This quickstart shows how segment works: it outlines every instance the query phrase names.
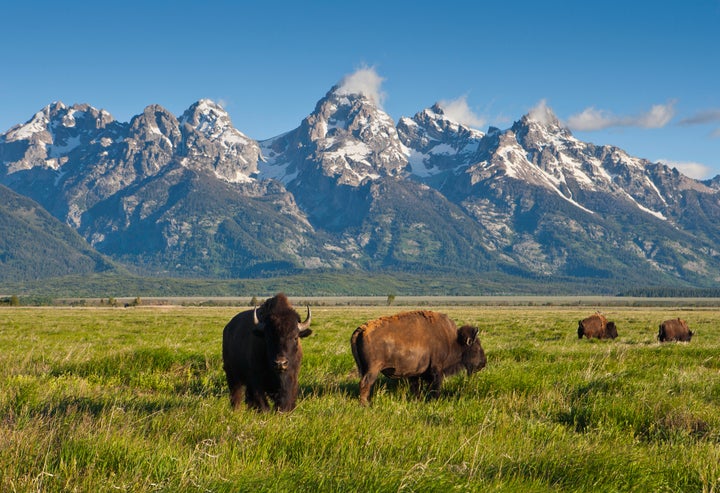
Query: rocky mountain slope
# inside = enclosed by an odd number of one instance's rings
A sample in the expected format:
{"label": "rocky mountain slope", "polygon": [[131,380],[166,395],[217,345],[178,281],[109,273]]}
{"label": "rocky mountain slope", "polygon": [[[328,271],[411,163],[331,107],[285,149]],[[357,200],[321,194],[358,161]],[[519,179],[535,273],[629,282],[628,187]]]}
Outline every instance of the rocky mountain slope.
{"label": "rocky mountain slope", "polygon": [[505,130],[490,128],[485,133],[450,120],[437,104],[395,124],[373,99],[339,85],[332,88],[295,130],[259,143],[234,128],[226,112],[210,100],[196,102],[178,118],[154,104],[127,123],[116,122],[107,112],[85,105],[53,103],[0,137],[0,183],[37,201],[54,216],[76,230],[93,248],[144,274],[207,277],[233,277],[304,271],[308,269],[456,273],[467,278],[498,271],[535,279],[577,278],[653,284],[713,285],[720,277],[720,189],[716,180],[697,182],[662,164],[636,158],[615,147],[595,145],[577,140],[546,106],[533,110]]}
{"label": "rocky mountain slope", "polygon": [[73,274],[88,274],[96,272],[123,272],[116,265],[93,249],[71,228],[53,217],[38,204],[30,199],[16,193],[0,184],[0,278],[4,281],[26,281]]}

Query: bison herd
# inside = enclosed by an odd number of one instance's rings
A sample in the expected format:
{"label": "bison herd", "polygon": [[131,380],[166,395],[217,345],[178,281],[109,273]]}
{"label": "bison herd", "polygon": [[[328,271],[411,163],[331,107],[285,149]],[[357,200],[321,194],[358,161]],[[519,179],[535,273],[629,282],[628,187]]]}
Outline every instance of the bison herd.
{"label": "bison herd", "polygon": [[[608,338],[613,339],[619,336],[614,322],[607,320],[601,313],[597,313],[578,322],[578,339],[582,337],[604,339]],[[675,341],[690,342],[693,333],[689,328],[687,322],[679,318],[664,321],[660,324],[657,339],[661,342]]]}
{"label": "bison herd", "polygon": [[[371,399],[373,386],[380,373],[387,377],[408,379],[412,393],[419,396],[421,384],[428,385],[428,397],[438,397],[444,377],[466,370],[468,376],[486,367],[486,358],[478,336],[478,328],[468,325],[458,327],[447,315],[432,311],[422,310],[396,314],[369,321],[354,330],[350,340],[351,349],[360,376],[359,391],[360,404],[367,405]],[[302,321],[285,294],[280,293],[253,309],[238,314],[224,327],[222,345],[223,367],[225,371],[232,407],[240,407],[242,395],[248,407],[260,411],[270,411],[269,399],[273,402],[275,410],[285,413],[294,409],[298,391],[298,379],[302,356],[300,339],[310,335],[311,311],[308,306],[306,320]],[[616,324],[597,313],[578,322],[578,338],[615,339],[618,335]],[[685,321],[678,318],[664,321],[659,327],[658,341],[690,341],[693,334]]]}

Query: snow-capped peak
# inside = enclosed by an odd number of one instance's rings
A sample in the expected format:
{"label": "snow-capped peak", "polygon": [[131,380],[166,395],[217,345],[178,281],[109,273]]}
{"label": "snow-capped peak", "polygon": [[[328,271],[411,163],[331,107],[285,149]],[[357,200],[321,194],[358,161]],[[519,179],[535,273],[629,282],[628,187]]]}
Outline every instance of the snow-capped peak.
{"label": "snow-capped peak", "polygon": [[[379,96],[372,83],[372,74],[356,74],[331,89],[317,104],[314,111],[304,119],[300,127],[291,132],[263,143],[263,154],[267,160],[261,165],[261,176],[277,178],[287,184],[304,173],[318,173],[331,178],[340,184],[356,186],[368,180],[375,180],[383,176],[396,176],[404,172],[407,165],[406,153],[399,139],[394,120],[380,108],[377,102]],[[307,156],[311,156],[315,164],[307,166]],[[368,84],[363,77],[371,80]]]}
{"label": "snow-capped peak", "polygon": [[444,171],[455,169],[467,163],[471,155],[477,151],[479,143],[483,137],[483,133],[448,118],[440,104],[436,104],[418,113],[412,118],[402,118],[398,125],[398,134],[405,147],[413,174],[420,177],[428,177]]}
{"label": "snow-capped peak", "polygon": [[230,182],[248,182],[254,179],[250,177],[257,172],[257,164],[260,154],[260,150],[257,143],[235,128],[232,123],[229,115],[223,107],[210,99],[201,99],[188,108],[179,119],[181,127],[190,127],[189,132],[201,135],[206,139],[205,143],[197,142],[189,154],[194,157],[211,157],[215,174],[220,178]]}
{"label": "snow-capped peak", "polygon": [[[46,106],[38,112],[29,120],[24,124],[13,126],[5,135],[5,141],[10,142],[24,140],[31,140],[35,135],[48,131],[48,127],[53,116],[67,108],[62,102],[56,101]],[[49,144],[52,139],[46,139]]]}
{"label": "snow-capped peak", "polygon": [[99,110],[87,104],[75,104],[69,107],[58,100],[46,106],[24,124],[16,126],[0,137],[0,143],[22,142],[22,145],[15,147],[13,151],[5,156],[3,164],[7,167],[9,173],[34,167],[58,169],[68,160],[68,155],[77,148],[89,144],[115,120],[104,110]]}
{"label": "snow-capped peak", "polygon": [[211,139],[216,138],[226,131],[233,128],[229,115],[220,105],[209,99],[201,99],[184,112],[180,119],[181,124],[188,124],[207,137]]}

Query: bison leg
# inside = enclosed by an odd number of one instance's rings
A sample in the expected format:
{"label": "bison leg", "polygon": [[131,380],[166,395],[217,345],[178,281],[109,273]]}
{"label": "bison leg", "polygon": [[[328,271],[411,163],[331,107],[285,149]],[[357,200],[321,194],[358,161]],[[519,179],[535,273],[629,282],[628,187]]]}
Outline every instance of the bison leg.
{"label": "bison leg", "polygon": [[226,375],[226,379],[230,394],[230,398],[231,406],[235,409],[237,409],[242,401],[243,391],[243,384],[240,379],[233,375],[232,371],[225,368]]}
{"label": "bison leg", "polygon": [[292,385],[288,387],[291,387],[270,396],[275,404],[275,410],[279,412],[290,412],[295,408],[296,404],[297,389],[297,385]]}
{"label": "bison leg", "polygon": [[237,409],[240,407],[242,401],[243,393],[243,387],[241,384],[237,384],[230,389],[230,400],[232,408]]}
{"label": "bison leg", "polygon": [[267,411],[270,409],[268,401],[266,395],[263,391],[256,389],[253,387],[247,387],[245,394],[245,401],[248,407],[260,411]]}
{"label": "bison leg", "polygon": [[410,377],[409,380],[410,388],[411,392],[416,398],[419,397],[420,393],[420,384],[421,380],[419,376],[414,376],[416,377]]}
{"label": "bison leg", "polygon": [[379,372],[376,370],[370,370],[362,376],[359,386],[360,388],[359,396],[361,405],[365,405],[369,404],[372,393],[373,386],[378,376]]}
{"label": "bison leg", "polygon": [[438,398],[444,377],[442,371],[436,368],[430,368],[430,383],[429,398]]}

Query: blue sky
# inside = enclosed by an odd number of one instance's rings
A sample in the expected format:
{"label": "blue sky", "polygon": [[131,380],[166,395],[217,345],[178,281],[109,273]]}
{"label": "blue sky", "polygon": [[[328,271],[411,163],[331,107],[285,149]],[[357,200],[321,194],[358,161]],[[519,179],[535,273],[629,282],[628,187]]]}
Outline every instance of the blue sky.
{"label": "blue sky", "polygon": [[384,110],[397,121],[441,101],[459,118],[484,131],[490,125],[506,128],[539,104],[546,104],[582,141],[620,146],[635,157],[666,161],[692,177],[708,178],[720,172],[720,0],[616,1],[396,1],[194,1],[61,2],[28,0],[3,5],[0,38],[3,54],[0,66],[0,133],[27,120],[50,102],[87,103],[110,112],[117,120],[128,121],[150,104],[160,104],[178,116],[198,99],[209,98],[224,105],[237,128],[254,139],[263,140],[294,129],[331,87],[358,70],[378,93]]}

